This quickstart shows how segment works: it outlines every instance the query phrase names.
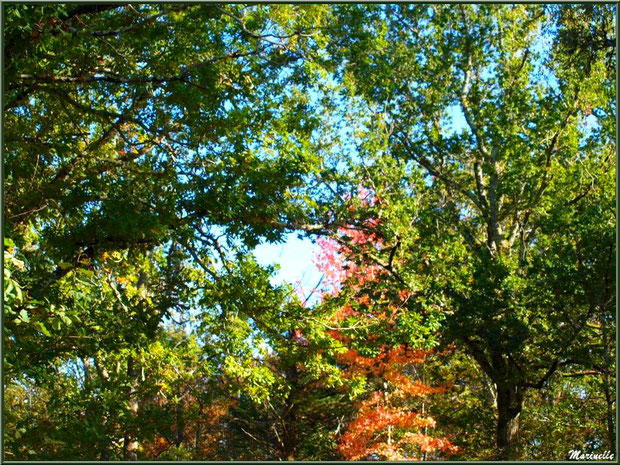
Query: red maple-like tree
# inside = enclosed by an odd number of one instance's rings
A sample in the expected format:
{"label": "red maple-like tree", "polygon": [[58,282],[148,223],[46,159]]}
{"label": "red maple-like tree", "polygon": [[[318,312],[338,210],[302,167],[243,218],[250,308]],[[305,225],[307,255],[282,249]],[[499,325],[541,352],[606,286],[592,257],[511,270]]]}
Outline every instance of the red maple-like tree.
{"label": "red maple-like tree", "polygon": [[[367,231],[353,228],[340,228],[338,238],[319,238],[321,250],[317,258],[317,265],[324,275],[323,299],[337,296],[345,289],[353,294],[353,299],[338,310],[332,320],[333,329],[330,334],[349,349],[338,357],[338,361],[347,377],[364,380],[366,392],[357,403],[357,412],[339,440],[339,452],[348,460],[421,460],[449,456],[459,450],[448,439],[431,436],[436,422],[425,412],[425,396],[445,391],[447,387],[429,387],[416,378],[416,368],[423,363],[432,351],[412,348],[406,343],[398,344],[382,342],[382,336],[394,329],[399,314],[407,309],[405,304],[413,295],[406,290],[383,285],[387,280],[387,270],[369,260],[360,259],[364,254],[381,248],[381,240],[369,230],[378,225],[377,220],[369,220]],[[362,191],[366,199],[365,205],[372,205],[378,200],[367,191]],[[364,328],[362,335],[356,331]],[[357,253],[353,254],[353,246]]]}

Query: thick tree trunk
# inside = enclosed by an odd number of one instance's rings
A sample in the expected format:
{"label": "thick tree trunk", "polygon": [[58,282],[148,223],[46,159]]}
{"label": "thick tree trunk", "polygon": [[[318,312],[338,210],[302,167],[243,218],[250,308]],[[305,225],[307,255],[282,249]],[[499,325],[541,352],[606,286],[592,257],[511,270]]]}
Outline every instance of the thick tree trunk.
{"label": "thick tree trunk", "polygon": [[495,401],[497,418],[496,435],[497,460],[516,460],[519,432],[519,419],[523,406],[523,393],[526,385],[521,381],[517,369],[515,373],[515,365],[506,361],[502,353],[498,351],[492,351],[488,357],[478,346],[470,341],[466,340],[469,346],[472,355],[489,378],[494,383],[495,389],[490,386],[491,394]]}
{"label": "thick tree trunk", "polygon": [[519,433],[519,421],[523,403],[523,396],[521,388],[514,385],[509,384],[497,387],[497,412],[498,410],[496,437],[496,443],[498,450],[498,460],[512,460],[516,459],[516,452]]}

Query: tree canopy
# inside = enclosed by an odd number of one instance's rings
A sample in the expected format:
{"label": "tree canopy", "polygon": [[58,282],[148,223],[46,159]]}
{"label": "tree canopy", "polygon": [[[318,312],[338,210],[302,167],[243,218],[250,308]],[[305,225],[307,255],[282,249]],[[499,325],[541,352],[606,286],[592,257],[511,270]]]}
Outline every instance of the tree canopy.
{"label": "tree canopy", "polygon": [[[561,460],[572,450],[615,453],[616,340],[615,243],[616,88],[615,5],[233,4],[10,4],[3,4],[3,193],[4,231],[3,368],[6,460],[356,460],[360,459]],[[324,278],[310,296],[299,294],[292,283],[274,285],[277,268],[259,265],[252,251],[261,243],[283,243],[293,232],[319,245],[317,265]]]}

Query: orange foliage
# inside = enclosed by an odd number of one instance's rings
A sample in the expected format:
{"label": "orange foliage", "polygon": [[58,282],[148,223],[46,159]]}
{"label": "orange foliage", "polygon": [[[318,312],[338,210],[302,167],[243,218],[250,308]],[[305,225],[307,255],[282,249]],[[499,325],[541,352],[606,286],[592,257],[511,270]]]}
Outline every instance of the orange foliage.
{"label": "orange foliage", "polygon": [[[394,347],[383,344],[373,350],[377,355],[373,357],[364,356],[352,347],[352,336],[345,335],[342,330],[332,330],[330,334],[350,348],[339,356],[338,361],[347,377],[365,377],[369,386],[375,386],[375,390],[357,404],[357,413],[340,438],[338,450],[348,460],[420,460],[428,458],[428,454],[445,457],[458,451],[448,439],[432,437],[429,430],[435,427],[435,421],[423,413],[425,396],[447,391],[447,386],[431,387],[416,379],[416,366],[424,362],[431,351],[413,349],[404,344]],[[345,282],[348,290],[356,292],[355,302],[361,311],[356,310],[350,305],[344,305],[333,318],[333,323],[338,325],[352,317],[377,327],[387,324],[393,326],[404,305],[414,294],[406,289],[392,291],[382,290],[374,298],[362,289],[386,276],[386,270],[373,263],[354,263],[346,259],[354,253],[348,243],[364,250],[380,250],[383,246],[381,241],[376,235],[351,228],[340,228],[341,240],[319,239],[321,251],[318,257],[318,268],[323,272],[326,285],[323,297],[337,295]],[[368,190],[360,189],[367,199],[372,198],[364,204],[371,205],[378,201]],[[364,342],[368,344],[379,337],[370,335]],[[368,227],[377,227],[379,221],[368,221]]]}
{"label": "orange foliage", "polygon": [[394,349],[383,347],[378,357],[364,357],[351,349],[341,356],[339,361],[347,366],[347,375],[363,375],[383,388],[371,393],[370,398],[359,402],[357,414],[340,439],[339,452],[348,460],[370,459],[375,458],[383,460],[412,460],[421,459],[427,454],[439,452],[450,455],[458,450],[449,440],[442,438],[434,438],[428,434],[428,428],[435,428],[435,422],[431,417],[423,415],[411,407],[412,399],[425,397],[432,394],[444,392],[447,388],[428,386],[406,374],[412,366],[423,362],[429,352],[409,349],[404,346],[400,346]]}

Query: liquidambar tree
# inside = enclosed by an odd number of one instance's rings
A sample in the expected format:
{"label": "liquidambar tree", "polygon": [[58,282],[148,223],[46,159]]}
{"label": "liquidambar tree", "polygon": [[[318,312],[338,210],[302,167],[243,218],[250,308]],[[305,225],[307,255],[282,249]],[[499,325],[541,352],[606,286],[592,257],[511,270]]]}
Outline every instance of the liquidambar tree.
{"label": "liquidambar tree", "polygon": [[[325,273],[322,307],[335,309],[329,325],[331,337],[344,344],[337,359],[344,377],[351,380],[351,396],[356,398],[355,416],[346,424],[344,434],[340,437],[338,451],[348,460],[426,460],[450,457],[459,450],[447,438],[441,437],[434,431],[435,421],[429,413],[427,398],[434,394],[445,393],[447,386],[427,386],[418,370],[431,352],[428,348],[432,339],[423,337],[425,326],[408,323],[410,294],[386,278],[389,271],[371,262],[356,260],[356,256],[347,244],[354,243],[360,250],[371,251],[381,244],[376,235],[363,233],[353,228],[340,228],[338,238],[320,240],[319,268]],[[362,203],[375,202],[370,191],[362,192]],[[377,224],[371,218],[369,225]]]}

